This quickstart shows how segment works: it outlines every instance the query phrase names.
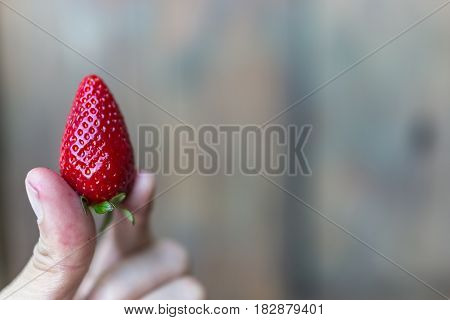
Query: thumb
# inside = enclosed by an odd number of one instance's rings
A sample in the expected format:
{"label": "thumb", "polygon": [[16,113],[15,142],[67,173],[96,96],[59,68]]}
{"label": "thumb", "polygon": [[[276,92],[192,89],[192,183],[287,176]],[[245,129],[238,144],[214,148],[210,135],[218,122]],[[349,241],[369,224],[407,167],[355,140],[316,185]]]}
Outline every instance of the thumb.
{"label": "thumb", "polygon": [[0,297],[6,298],[33,299],[71,299],[88,269],[95,249],[95,225],[91,215],[85,215],[79,197],[59,175],[48,169],[42,168],[35,168],[28,173],[25,183],[28,196],[32,207],[36,215],[40,234],[39,240],[34,249],[33,255],[26,266],[16,279],[4,290],[0,293]]}

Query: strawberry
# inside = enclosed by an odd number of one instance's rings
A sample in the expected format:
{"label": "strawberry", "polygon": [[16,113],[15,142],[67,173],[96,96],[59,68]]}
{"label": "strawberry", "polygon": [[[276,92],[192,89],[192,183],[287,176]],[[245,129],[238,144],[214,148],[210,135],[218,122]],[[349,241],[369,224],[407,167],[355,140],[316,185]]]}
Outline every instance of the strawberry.
{"label": "strawberry", "polygon": [[[81,197],[84,208],[98,214],[108,214],[110,220],[112,211],[117,208],[124,199],[129,191],[135,177],[135,171],[132,147],[124,120],[117,103],[106,85],[101,78],[95,75],[89,75],[82,80],[76,93],[66,124],[60,150],[60,174],[67,182]],[[121,208],[122,213],[134,224],[134,217],[128,210]]]}

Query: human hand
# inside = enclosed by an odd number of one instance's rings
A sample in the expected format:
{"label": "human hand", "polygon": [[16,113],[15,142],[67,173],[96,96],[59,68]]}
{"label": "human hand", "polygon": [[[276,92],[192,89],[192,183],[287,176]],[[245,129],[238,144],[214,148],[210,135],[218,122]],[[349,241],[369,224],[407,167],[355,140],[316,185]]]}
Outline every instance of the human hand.
{"label": "human hand", "polygon": [[136,213],[136,226],[131,226],[128,220],[117,214],[113,223],[103,236],[96,249],[96,233],[94,221],[91,215],[85,215],[79,197],[60,176],[48,169],[36,168],[29,172],[26,179],[26,190],[37,219],[40,235],[30,260],[22,271],[0,294],[0,298],[24,299],[204,299],[204,289],[198,281],[186,274],[188,270],[188,259],[186,251],[178,244],[171,240],[156,240],[148,233],[149,215],[149,203],[153,196],[155,180],[153,175],[142,173],[138,174],[131,193],[125,202],[125,206]]}

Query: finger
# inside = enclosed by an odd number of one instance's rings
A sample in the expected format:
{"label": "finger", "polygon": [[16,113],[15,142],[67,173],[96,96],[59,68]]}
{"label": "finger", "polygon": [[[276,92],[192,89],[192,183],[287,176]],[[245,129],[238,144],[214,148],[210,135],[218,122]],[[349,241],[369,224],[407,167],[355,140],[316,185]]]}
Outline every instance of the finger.
{"label": "finger", "polygon": [[[119,213],[115,211],[115,222],[102,238],[100,242],[90,268],[76,295],[77,300],[88,296],[95,284],[104,272],[113,266],[125,256],[144,248],[150,244],[150,234],[148,228],[150,207],[149,202],[152,198],[155,188],[155,179],[153,174],[147,173],[139,173],[136,178],[131,192],[123,205],[134,213],[137,222],[134,226],[127,220]],[[117,223],[121,218],[121,222]],[[135,212],[133,211],[142,208]]]}
{"label": "finger", "polygon": [[34,249],[33,255],[22,272],[8,288],[2,292],[2,296],[7,296],[11,298],[54,299],[68,299],[72,297],[88,269],[94,252],[95,244],[95,227],[92,217],[85,215],[79,197],[60,176],[48,169],[42,168],[35,168],[28,173],[25,184],[28,196],[33,209],[38,219],[38,224],[40,235],[39,240]]}
{"label": "finger", "polygon": [[150,240],[149,231],[149,216],[151,205],[151,200],[153,196],[155,188],[155,178],[153,174],[149,173],[138,173],[131,192],[125,201],[123,206],[128,209],[134,214],[136,221],[134,226],[118,212],[115,212],[115,221],[120,218],[120,222],[116,225],[111,230],[114,235],[113,239],[117,248],[122,255],[127,255],[136,251],[149,244]]}
{"label": "finger", "polygon": [[165,240],[157,243],[150,249],[148,249],[140,254],[134,255],[123,261],[114,267],[100,279],[93,291],[88,297],[90,299],[136,299],[165,283],[185,273],[188,268],[188,260],[186,251],[179,245],[173,241]]}
{"label": "finger", "polygon": [[200,300],[205,299],[206,296],[204,287],[199,283],[196,279],[189,276],[184,276],[167,283],[150,293],[141,298],[144,300]]}

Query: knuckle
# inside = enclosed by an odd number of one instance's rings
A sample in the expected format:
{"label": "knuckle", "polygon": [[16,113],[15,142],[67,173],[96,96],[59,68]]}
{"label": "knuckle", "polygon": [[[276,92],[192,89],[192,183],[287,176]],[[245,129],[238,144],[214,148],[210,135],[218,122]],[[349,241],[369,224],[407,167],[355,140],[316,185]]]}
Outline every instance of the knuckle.
{"label": "knuckle", "polygon": [[48,245],[40,238],[38,242],[34,248],[32,257],[30,261],[31,267],[41,275],[46,275],[46,277],[50,277],[52,280],[46,289],[42,291],[42,295],[54,298],[60,284],[64,283],[65,276],[68,272],[67,268],[59,261],[55,259],[54,255]]}
{"label": "knuckle", "polygon": [[191,276],[185,276],[187,277],[183,277],[181,281],[183,281],[183,285],[191,298],[197,300],[202,300],[206,298],[206,292],[204,286],[195,278]]}
{"label": "knuckle", "polygon": [[[63,275],[66,273],[72,273],[77,271],[81,269],[85,269],[86,267],[74,252],[72,252],[66,255],[58,254],[57,250],[49,245],[40,237],[39,240],[33,249],[33,253],[31,261],[32,266],[38,271],[48,273],[53,273],[56,275]],[[74,262],[73,260],[79,260],[78,262]]]}
{"label": "knuckle", "polygon": [[162,240],[160,244],[163,250],[171,261],[173,261],[173,265],[178,267],[180,273],[186,272],[188,270],[190,262],[189,261],[189,255],[186,249],[182,245],[177,242],[173,240]]}
{"label": "knuckle", "polygon": [[34,268],[39,271],[43,271],[48,272],[52,271],[52,266],[54,265],[56,261],[55,260],[52,256],[51,251],[45,242],[40,238],[38,242],[35,246],[33,250],[33,256],[31,262]]}

